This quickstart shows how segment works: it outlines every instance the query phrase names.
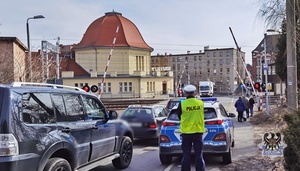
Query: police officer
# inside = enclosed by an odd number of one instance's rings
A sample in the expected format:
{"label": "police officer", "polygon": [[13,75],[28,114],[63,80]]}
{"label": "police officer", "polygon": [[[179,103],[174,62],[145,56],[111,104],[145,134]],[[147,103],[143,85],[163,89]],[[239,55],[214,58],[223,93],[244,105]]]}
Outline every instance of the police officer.
{"label": "police officer", "polygon": [[184,92],[187,100],[182,101],[178,106],[177,111],[176,111],[180,120],[180,129],[182,141],[181,147],[183,152],[183,158],[181,164],[181,171],[191,171],[190,161],[191,151],[193,145],[195,157],[195,165],[196,171],[205,171],[205,163],[203,159],[203,152],[202,150],[203,146],[202,135],[205,131],[204,122],[204,105],[203,101],[195,98],[196,87],[192,85],[188,85],[184,87]]}

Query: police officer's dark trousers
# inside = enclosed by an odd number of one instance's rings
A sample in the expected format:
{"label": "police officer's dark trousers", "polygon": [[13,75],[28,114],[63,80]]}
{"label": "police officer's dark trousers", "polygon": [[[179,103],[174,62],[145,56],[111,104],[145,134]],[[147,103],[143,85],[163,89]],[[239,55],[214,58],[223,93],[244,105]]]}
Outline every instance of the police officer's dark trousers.
{"label": "police officer's dark trousers", "polygon": [[183,151],[183,158],[181,164],[181,171],[190,171],[191,169],[190,163],[191,151],[193,145],[195,157],[195,165],[196,171],[204,171],[205,169],[205,163],[203,159],[203,152],[202,150],[203,148],[202,133],[197,133],[193,134],[182,134],[182,142],[181,147]]}

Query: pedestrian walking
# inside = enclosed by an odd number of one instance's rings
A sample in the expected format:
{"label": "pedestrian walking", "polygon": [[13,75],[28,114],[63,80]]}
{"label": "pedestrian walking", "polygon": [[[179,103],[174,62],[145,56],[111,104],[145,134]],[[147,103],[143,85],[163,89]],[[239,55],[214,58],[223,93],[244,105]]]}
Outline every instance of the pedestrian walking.
{"label": "pedestrian walking", "polygon": [[254,116],[253,115],[253,110],[255,102],[253,97],[251,94],[249,101],[249,107],[250,117]]}
{"label": "pedestrian walking", "polygon": [[244,96],[242,96],[242,100],[244,101],[245,109],[247,116],[248,119],[249,117],[249,111],[250,105],[248,99]]}
{"label": "pedestrian walking", "polygon": [[238,113],[238,122],[242,122],[243,120],[243,113],[246,109],[244,102],[242,99],[242,97],[239,97],[237,101],[236,100],[234,107],[235,105],[236,110]]}
{"label": "pedestrian walking", "polygon": [[183,157],[181,163],[181,171],[191,171],[191,165],[190,160],[192,148],[193,146],[195,158],[195,167],[196,171],[205,171],[205,162],[203,158],[203,143],[202,136],[205,131],[204,114],[204,104],[202,100],[195,98],[196,87],[192,85],[188,85],[184,87],[184,93],[186,97],[185,101],[180,102],[176,111],[180,120],[180,129],[182,141],[181,148],[183,152]]}

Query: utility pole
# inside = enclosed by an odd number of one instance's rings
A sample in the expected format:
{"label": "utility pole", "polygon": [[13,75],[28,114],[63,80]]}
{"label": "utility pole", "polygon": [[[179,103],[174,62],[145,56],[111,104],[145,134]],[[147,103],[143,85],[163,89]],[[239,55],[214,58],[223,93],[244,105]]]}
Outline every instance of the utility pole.
{"label": "utility pole", "polygon": [[267,87],[268,81],[268,69],[267,54],[267,42],[266,44],[267,33],[264,33],[264,67],[263,67],[265,71],[265,94],[266,100],[265,104],[266,110],[266,114],[269,115],[269,109],[268,94],[268,87],[267,89],[268,85]]}
{"label": "utility pole", "polygon": [[297,81],[297,67],[296,46],[296,35],[295,14],[295,0],[287,0],[286,2],[286,6],[287,26],[287,100],[288,108],[292,109],[293,110],[298,110],[298,102]]}
{"label": "utility pole", "polygon": [[59,70],[60,72],[60,65],[59,54],[60,48],[59,47],[60,41],[60,37],[57,38],[56,47],[56,78],[57,80],[60,79]]}

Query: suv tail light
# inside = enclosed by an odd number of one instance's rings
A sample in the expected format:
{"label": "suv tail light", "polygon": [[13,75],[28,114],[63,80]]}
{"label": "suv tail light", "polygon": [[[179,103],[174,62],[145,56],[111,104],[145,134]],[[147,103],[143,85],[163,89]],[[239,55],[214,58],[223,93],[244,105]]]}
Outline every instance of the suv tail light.
{"label": "suv tail light", "polygon": [[19,153],[19,148],[18,143],[16,139],[13,134],[0,134],[0,156],[9,156],[18,155]]}
{"label": "suv tail light", "polygon": [[219,134],[218,134],[214,137],[213,141],[226,141],[226,134],[225,133],[221,133]]}
{"label": "suv tail light", "polygon": [[169,122],[163,122],[163,124],[162,125],[166,127],[167,126],[177,126],[178,124],[179,123]]}
{"label": "suv tail light", "polygon": [[220,125],[225,121],[223,120],[215,120],[213,121],[206,121],[205,124],[210,125]]}
{"label": "suv tail light", "polygon": [[170,141],[169,137],[165,135],[160,135],[160,142],[165,143],[169,143]]}
{"label": "suv tail light", "polygon": [[149,128],[156,128],[157,126],[155,122],[151,122],[153,123],[150,123]]}

